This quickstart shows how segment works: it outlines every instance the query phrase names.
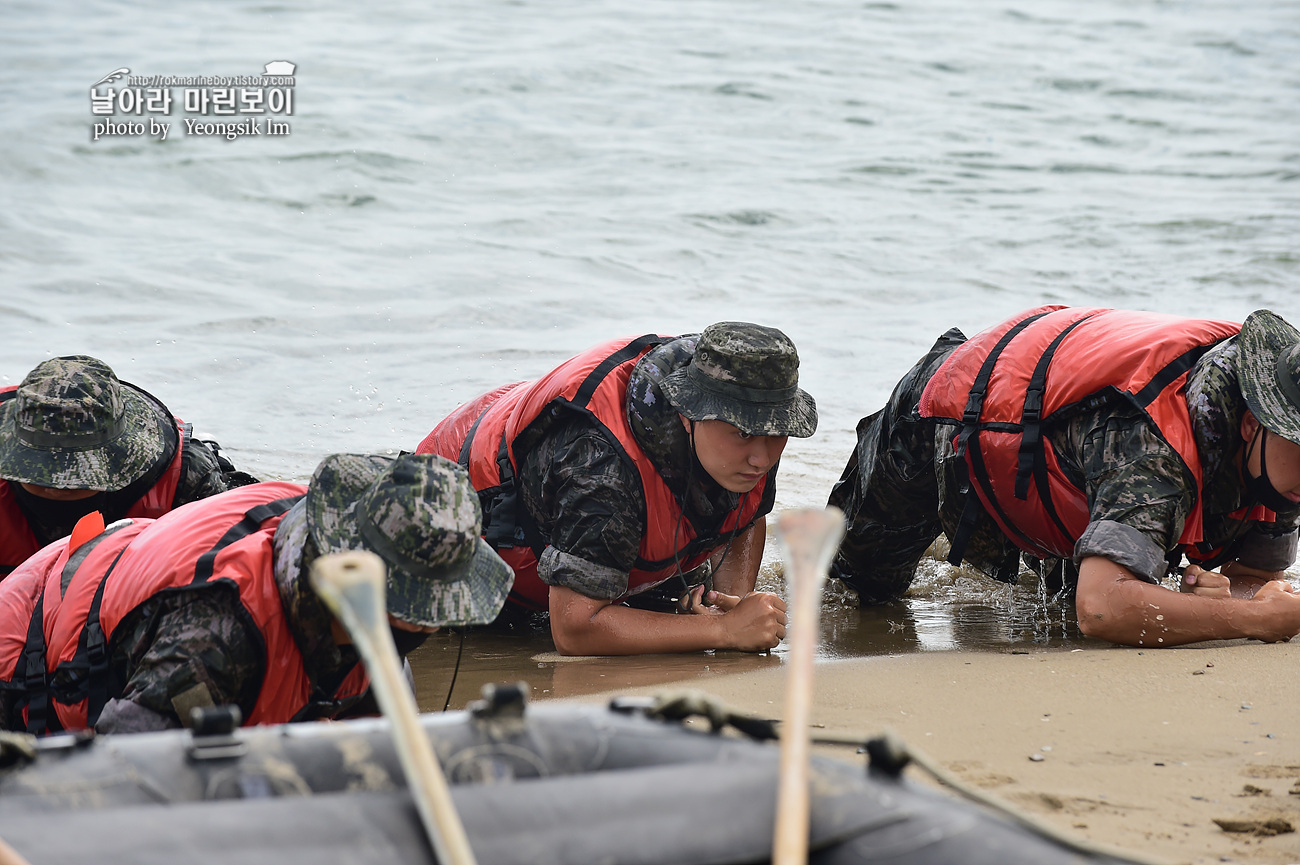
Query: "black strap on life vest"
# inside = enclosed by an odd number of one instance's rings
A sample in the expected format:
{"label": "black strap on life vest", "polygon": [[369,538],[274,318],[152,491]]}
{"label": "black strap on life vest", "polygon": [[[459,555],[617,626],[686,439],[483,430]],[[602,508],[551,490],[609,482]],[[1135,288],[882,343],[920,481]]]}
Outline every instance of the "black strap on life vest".
{"label": "black strap on life vest", "polygon": [[108,651],[107,640],[100,622],[100,611],[105,588],[109,577],[125,552],[124,547],[113,560],[97,588],[87,615],[87,624],[82,634],[77,654],[84,654],[87,664],[87,726],[93,728],[108,700]]}
{"label": "black strap on life vest", "polygon": [[1009,343],[1027,327],[1049,313],[1043,312],[1026,318],[1009,329],[998,341],[984,360],[972,384],[962,418],[962,425],[957,437],[955,448],[960,476],[960,493],[964,498],[963,507],[947,561],[954,566],[960,565],[967,545],[976,524],[981,507],[979,498],[971,487],[972,475],[985,491],[987,498],[999,512],[1005,524],[1015,529],[996,502],[978,441],[983,403],[987,395],[988,384],[998,359]]}
{"label": "black strap on life vest", "polygon": [[1194,346],[1172,361],[1152,378],[1133,398],[1134,403],[1143,409],[1152,402],[1173,382],[1188,371],[1207,353],[1226,340],[1222,339],[1206,344]]}
{"label": "black strap on life vest", "polygon": [[618,351],[610,355],[589,373],[572,400],[567,402],[570,407],[585,408],[603,379],[618,366],[636,357],[644,351],[662,344],[667,340],[655,334],[645,334],[633,340]]}
{"label": "black strap on life vest", "polygon": [[471,426],[463,442],[458,454],[458,463],[468,471],[472,444],[478,428],[491,406],[491,404],[482,410]]}
{"label": "black strap on life vest", "polygon": [[192,584],[206,583],[212,576],[217,555],[225,548],[260,529],[263,522],[284,514],[304,497],[300,495],[279,499],[256,506],[248,510],[240,521],[225,532],[215,545],[198,559]]}
{"label": "black strap on life vest", "polygon": [[[458,452],[457,463],[467,471],[470,471],[470,460],[472,445],[476,435],[478,428],[492,406],[488,405],[480,412],[469,429]],[[479,492],[482,520],[481,530],[485,537],[489,533],[492,520],[492,513],[499,487],[493,487]]]}
{"label": "black strap on life vest", "polygon": [[[507,549],[527,544],[539,552],[544,546],[539,534],[523,513],[517,480],[511,458],[512,443],[502,434],[496,459],[500,484],[490,491],[480,491],[481,499],[484,493],[490,493],[482,503],[485,523],[484,537],[494,549]],[[632,340],[605,358],[586,376],[571,400],[559,399],[552,401],[553,406],[567,408],[589,416],[588,404],[601,383],[613,370],[647,350],[668,341],[655,334],[646,334]],[[460,451],[461,464],[467,466],[471,443],[483,415],[472,426]],[[610,439],[620,453],[627,457],[621,444],[611,434]],[[603,424],[598,424],[599,429],[605,430]]]}
{"label": "black strap on life vest", "polygon": [[[1048,368],[1061,343],[1074,329],[1097,313],[1092,313],[1081,318],[1064,329],[1055,337],[1039,359],[1028,383],[1021,418],[1021,441],[1018,454],[1018,467],[1015,481],[1014,494],[1017,499],[1026,500],[1030,479],[1037,467],[1045,468],[1042,440],[1042,411]],[[1051,506],[1049,493],[1045,485],[1047,477],[1043,471],[1039,488],[1040,497],[1056,519],[1055,509]]]}
{"label": "black strap on life vest", "polygon": [[1062,534],[1068,537],[1070,533],[1059,514],[1052,497],[1045,455],[1045,443],[1043,439],[1042,409],[1048,369],[1060,345],[1073,330],[1097,313],[1090,313],[1066,327],[1052,341],[1036,364],[1027,387],[1021,420],[1021,436],[1014,490],[1016,498],[1026,501],[1031,475],[1034,481],[1041,505],[1052,522]]}
{"label": "black strap on life vest", "polygon": [[39,734],[46,732],[46,718],[49,706],[49,677],[46,670],[45,643],[43,629],[43,605],[44,593],[43,589],[38,597],[29,626],[26,642],[19,664],[18,672],[27,707],[27,733]]}

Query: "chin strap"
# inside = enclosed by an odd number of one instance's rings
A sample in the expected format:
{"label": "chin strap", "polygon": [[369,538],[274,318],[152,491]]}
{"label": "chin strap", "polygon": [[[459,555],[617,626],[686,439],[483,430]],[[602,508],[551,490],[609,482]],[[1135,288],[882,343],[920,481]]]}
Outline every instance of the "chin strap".
{"label": "chin strap", "polygon": [[[1268,429],[1259,423],[1250,444],[1243,455],[1241,465],[1241,471],[1247,494],[1252,498],[1250,503],[1257,503],[1274,512],[1283,511],[1293,508],[1295,504],[1278,492],[1268,475],[1267,469],[1266,452],[1268,436]],[[1253,478],[1249,472],[1248,464],[1256,442],[1260,444],[1260,475]]]}

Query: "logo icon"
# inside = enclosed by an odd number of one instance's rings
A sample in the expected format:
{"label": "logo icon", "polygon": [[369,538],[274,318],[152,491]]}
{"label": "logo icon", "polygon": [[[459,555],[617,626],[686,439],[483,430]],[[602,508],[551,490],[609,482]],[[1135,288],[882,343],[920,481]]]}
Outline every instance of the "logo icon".
{"label": "logo icon", "polygon": [[297,65],[288,61],[278,60],[270,62],[265,65],[265,75],[276,76],[293,76]]}
{"label": "logo icon", "polygon": [[100,85],[114,81],[130,73],[130,69],[125,67],[121,67],[107,75],[91,87],[92,91]]}

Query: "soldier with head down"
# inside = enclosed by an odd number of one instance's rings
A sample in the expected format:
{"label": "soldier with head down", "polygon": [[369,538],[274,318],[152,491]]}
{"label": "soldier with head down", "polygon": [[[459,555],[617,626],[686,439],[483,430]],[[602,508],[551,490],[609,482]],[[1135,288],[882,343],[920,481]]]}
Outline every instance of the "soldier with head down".
{"label": "soldier with head down", "polygon": [[[1300,512],[1300,332],[1268,310],[1255,311],[1241,324],[1132,311],[1048,306],[1021,313],[969,339],[953,328],[899,381],[885,409],[860,421],[857,446],[829,500],[848,514],[850,526],[831,571],[857,593],[863,605],[893,602],[905,592],[925,551],[941,532],[950,538],[950,563],[966,563],[1001,581],[1014,582],[1024,557],[1054,592],[1072,593],[1082,632],[1125,645],[1157,647],[1238,636],[1278,642],[1300,633],[1300,599],[1283,573],[1295,560]],[[1177,579],[1180,592],[1167,591],[1165,580]]]}
{"label": "soldier with head down", "polygon": [[613,340],[578,355],[535,381],[504,386],[466,404],[439,424],[418,447],[466,464],[484,502],[484,536],[512,566],[517,577],[511,599],[519,608],[548,611],[552,636],[560,653],[597,655],[732,649],[759,651],[774,647],[785,634],[785,605],[777,595],[754,591],[765,538],[765,515],[772,510],[778,462],[789,436],[810,437],[818,422],[814,400],[798,387],[798,356],[792,341],[779,330],[750,323],[722,322],[697,335]]}
{"label": "soldier with head down", "polygon": [[36,732],[93,727],[101,732],[137,732],[188,724],[192,709],[215,705],[238,705],[246,725],[338,717],[357,708],[368,691],[368,679],[346,632],[312,588],[308,576],[312,561],[324,554],[364,548],[386,562],[389,622],[403,657],[441,626],[489,623],[497,614],[511,585],[511,571],[479,537],[479,502],[461,467],[435,456],[334,455],[321,462],[307,487],[281,482],[253,484],[182,508],[158,520],[125,521],[96,533],[78,526],[69,539],[40,551],[0,586],[0,694],[8,727]]}
{"label": "soldier with head down", "polygon": [[19,386],[0,390],[0,530],[0,579],[45,544],[66,536],[82,516],[98,510],[109,523],[124,516],[157,517],[176,507],[256,480],[222,458],[215,443],[194,439],[191,425],[175,418],[157,398],[117,377],[105,362],[86,355],[48,359],[30,372]]}

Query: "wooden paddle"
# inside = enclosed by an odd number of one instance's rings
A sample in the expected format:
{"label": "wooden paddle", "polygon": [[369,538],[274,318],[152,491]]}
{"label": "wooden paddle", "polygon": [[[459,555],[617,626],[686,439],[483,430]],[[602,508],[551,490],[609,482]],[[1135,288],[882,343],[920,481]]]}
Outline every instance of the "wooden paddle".
{"label": "wooden paddle", "polygon": [[792,606],[788,639],[790,649],[781,735],[780,773],[772,859],[773,865],[802,865],[807,861],[810,831],[809,733],[815,653],[819,635],[819,614],[822,589],[829,566],[845,530],[843,512],[831,506],[823,510],[805,509],[784,512],[776,521],[776,539],[785,563],[785,579]]}
{"label": "wooden paddle", "polygon": [[365,663],[378,704],[389,721],[403,770],[438,862],[447,865],[472,865],[476,862],[444,776],[429,741],[419,724],[417,704],[405,681],[390,629],[385,597],[385,564],[379,556],[363,550],[325,555],[313,562],[311,576],[313,587],[347,629]]}
{"label": "wooden paddle", "polygon": [[29,861],[2,840],[0,840],[0,865],[32,865]]}

